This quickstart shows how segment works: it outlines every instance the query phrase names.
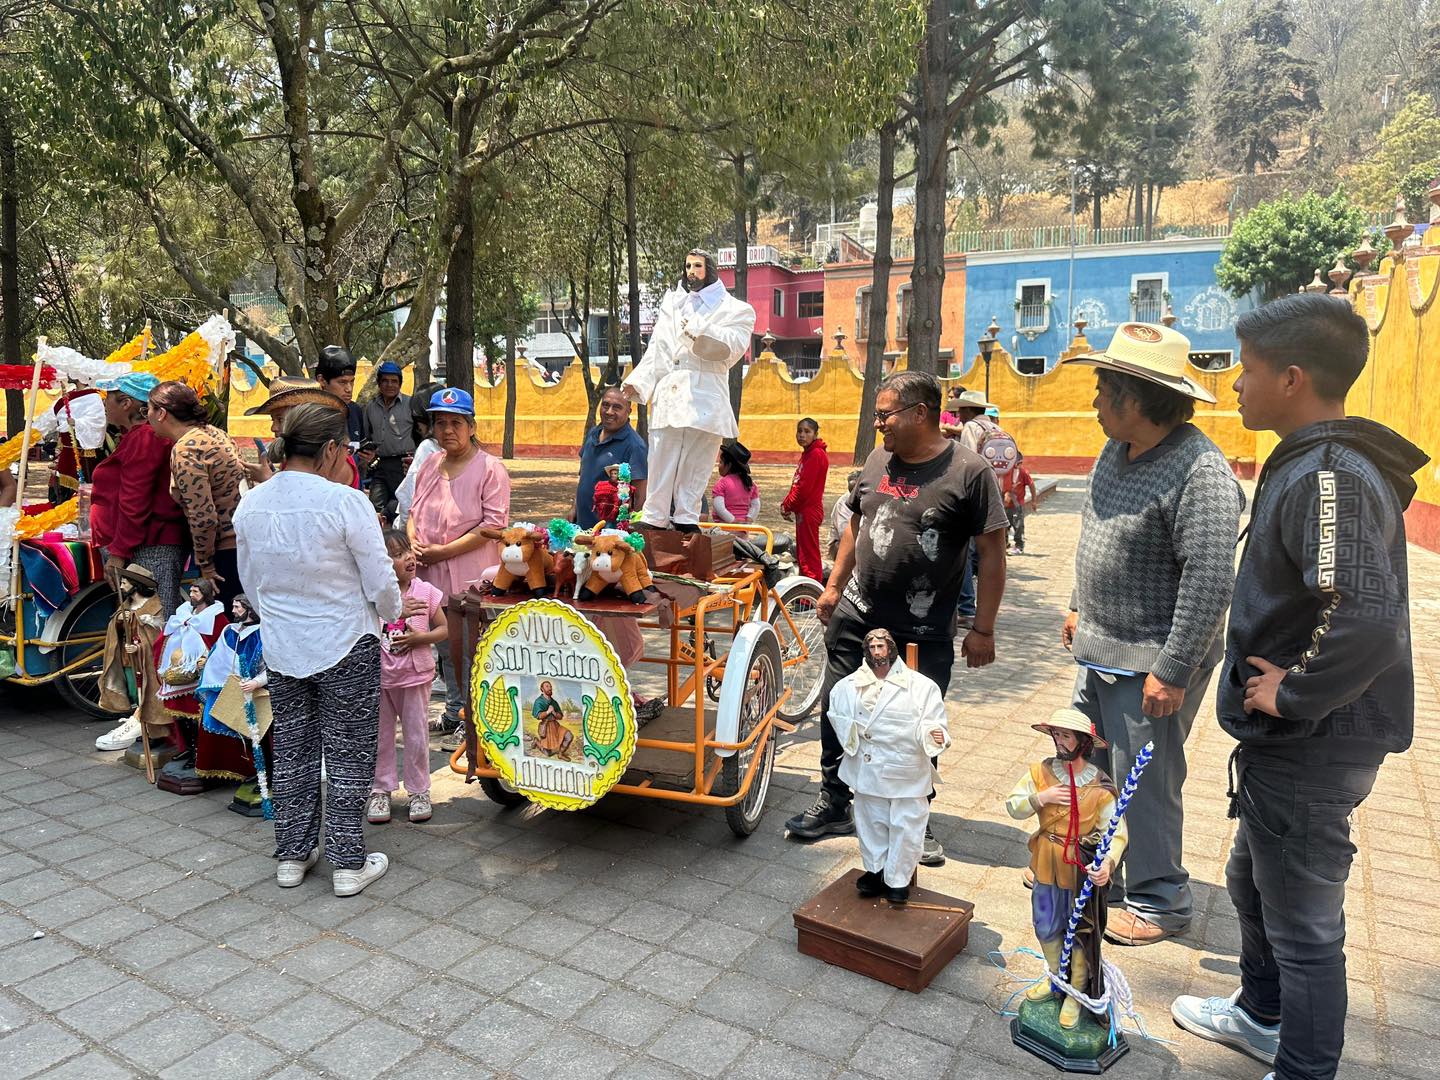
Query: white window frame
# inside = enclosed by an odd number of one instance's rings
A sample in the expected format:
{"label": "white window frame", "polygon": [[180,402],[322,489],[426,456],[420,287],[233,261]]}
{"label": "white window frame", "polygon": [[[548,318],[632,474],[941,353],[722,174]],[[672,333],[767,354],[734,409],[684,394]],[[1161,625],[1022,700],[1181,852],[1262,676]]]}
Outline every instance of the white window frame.
{"label": "white window frame", "polygon": [[[1017,332],[1032,340],[1048,331],[1051,321],[1051,309],[1050,302],[1054,300],[1050,278],[1032,278],[1016,280],[1014,299],[1016,303],[1015,312],[1015,324]],[[1022,322],[1024,314],[1023,310],[1019,305],[1026,287],[1043,287],[1045,304],[1043,322],[1037,325],[1026,325]]]}
{"label": "white window frame", "polygon": [[903,341],[908,342],[908,328],[906,324],[905,313],[906,305],[905,301],[907,294],[913,296],[913,283],[907,281],[896,290],[896,319],[897,333],[896,338],[897,342]]}
{"label": "white window frame", "polygon": [[785,293],[783,289],[772,287],[772,296],[771,311],[773,317],[784,318],[786,315]]}
{"label": "white window frame", "polygon": [[1165,294],[1169,292],[1169,272],[1158,271],[1154,272],[1131,274],[1130,296],[1139,297],[1139,282],[1159,280],[1161,284],[1160,293],[1160,314],[1153,320],[1143,320],[1139,317],[1138,300],[1130,301],[1130,321],[1144,321],[1158,323],[1163,316],[1166,307]]}
{"label": "white window frame", "polygon": [[872,286],[864,286],[857,290],[856,295],[855,324],[855,341],[868,341],[868,332],[869,328],[865,323],[868,313],[868,304]]}

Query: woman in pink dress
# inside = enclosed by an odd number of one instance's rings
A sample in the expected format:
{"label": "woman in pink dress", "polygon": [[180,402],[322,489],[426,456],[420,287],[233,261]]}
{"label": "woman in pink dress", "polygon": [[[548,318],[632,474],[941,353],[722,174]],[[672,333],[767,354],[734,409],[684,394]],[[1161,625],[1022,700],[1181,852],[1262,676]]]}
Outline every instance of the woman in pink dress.
{"label": "woman in pink dress", "polygon": [[[472,397],[463,390],[448,388],[434,392],[428,410],[433,434],[442,451],[427,458],[416,476],[414,497],[406,527],[419,564],[417,576],[439,589],[445,598],[464,592],[469,585],[493,576],[499,561],[499,544],[480,535],[478,529],[509,526],[510,478],[502,463],[481,449],[476,439]],[[452,750],[464,737],[459,714],[467,699],[468,673],[452,672],[445,649],[441,650],[446,690],[445,725],[454,729],[441,745]]]}

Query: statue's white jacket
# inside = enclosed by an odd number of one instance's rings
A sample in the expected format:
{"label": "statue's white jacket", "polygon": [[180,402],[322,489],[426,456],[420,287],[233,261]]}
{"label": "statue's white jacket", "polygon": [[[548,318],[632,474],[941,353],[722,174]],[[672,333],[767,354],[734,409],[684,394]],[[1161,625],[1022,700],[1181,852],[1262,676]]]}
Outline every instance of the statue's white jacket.
{"label": "statue's white jacket", "polygon": [[[866,667],[838,681],[831,692],[828,715],[845,753],[839,768],[839,776],[854,792],[888,798],[928,797],[936,777],[930,759],[949,746],[948,719],[942,695],[936,683],[897,660],[884,682],[871,709],[862,703],[860,687],[870,673]],[[930,735],[937,730],[942,733],[942,745],[936,746]]]}
{"label": "statue's white jacket", "polygon": [[662,301],[648,348],[642,359],[625,380],[649,406],[650,428],[693,428],[726,438],[738,437],[738,427],[729,396],[728,371],[749,350],[757,314],[749,304],[731,296],[719,280],[693,295],[680,288],[669,290]]}

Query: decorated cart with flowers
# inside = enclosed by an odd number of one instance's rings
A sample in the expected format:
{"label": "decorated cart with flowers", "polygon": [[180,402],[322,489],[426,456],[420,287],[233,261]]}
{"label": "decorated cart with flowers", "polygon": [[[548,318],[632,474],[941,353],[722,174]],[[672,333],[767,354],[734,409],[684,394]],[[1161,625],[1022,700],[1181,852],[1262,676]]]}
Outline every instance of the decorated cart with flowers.
{"label": "decorated cart with flowers", "polygon": [[[820,583],[784,572],[772,557],[774,536],[758,526],[718,526],[710,533],[630,532],[622,476],[618,530],[599,527],[588,535],[557,519],[545,531],[526,525],[510,535],[528,532],[550,552],[526,557],[552,563],[544,597],[498,592],[487,582],[450,601],[450,656],[457,669],[471,672],[466,742],[451,757],[451,769],[480,784],[489,798],[507,807],[531,802],[556,810],[581,810],[610,793],[720,809],[734,834],[748,836],[760,821],[775,760],[778,736],[814,711],[825,672],[824,630],[817,616]],[[518,545],[502,549],[501,582],[525,582]],[[629,564],[642,553],[645,570],[632,577]],[[641,690],[661,693],[643,701]]]}
{"label": "decorated cart with flowers", "polygon": [[[216,315],[168,350],[154,355],[150,327],[100,361],[40,338],[32,365],[0,365],[0,387],[27,392],[25,428],[0,445],[0,470],[12,471],[16,482],[15,505],[0,508],[0,678],[26,686],[53,684],[67,703],[98,718],[112,715],[100,706],[99,681],[106,629],[115,611],[115,597],[102,575],[102,558],[89,539],[87,459],[99,451],[107,437],[103,398],[97,389],[131,370],[149,372],[162,381],[182,380],[202,394],[224,385],[227,357],[236,337],[227,319]],[[25,503],[33,449],[52,436],[63,436],[73,456],[75,475],[52,478],[50,502]]]}

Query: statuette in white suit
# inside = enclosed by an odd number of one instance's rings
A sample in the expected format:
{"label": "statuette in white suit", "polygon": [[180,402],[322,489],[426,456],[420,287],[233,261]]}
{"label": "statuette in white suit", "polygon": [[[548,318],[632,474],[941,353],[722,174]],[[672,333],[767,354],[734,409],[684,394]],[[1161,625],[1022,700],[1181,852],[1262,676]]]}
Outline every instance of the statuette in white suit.
{"label": "statuette in white suit", "polygon": [[948,723],[942,692],[932,680],[903,664],[891,633],[882,629],[865,635],[863,665],[837,683],[831,691],[828,714],[844,752],[838,772],[854,793],[854,818],[865,872],[857,882],[857,890],[866,897],[885,894],[892,903],[907,902],[910,882],[922,854],[931,790],[938,777],[931,759],[949,746]]}
{"label": "statuette in white suit", "polygon": [[713,256],[695,249],[686,256],[685,272],[678,286],[664,295],[646,353],[622,384],[628,397],[649,407],[649,469],[647,495],[640,521],[645,526],[697,531],[702,499],[722,440],[738,436],[738,427],[729,397],[728,372],[749,350],[757,314],[749,304],[730,295],[719,278]]}

